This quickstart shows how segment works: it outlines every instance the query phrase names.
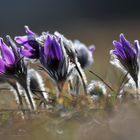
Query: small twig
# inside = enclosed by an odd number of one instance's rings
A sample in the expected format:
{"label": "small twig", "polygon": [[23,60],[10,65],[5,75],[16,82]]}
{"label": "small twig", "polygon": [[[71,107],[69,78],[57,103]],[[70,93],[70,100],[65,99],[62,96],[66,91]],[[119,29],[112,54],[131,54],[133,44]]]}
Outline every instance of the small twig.
{"label": "small twig", "polygon": [[90,70],[88,71],[91,73],[101,80],[111,91],[114,91],[114,89],[107,83],[102,79],[104,78],[102,78],[92,71]]}

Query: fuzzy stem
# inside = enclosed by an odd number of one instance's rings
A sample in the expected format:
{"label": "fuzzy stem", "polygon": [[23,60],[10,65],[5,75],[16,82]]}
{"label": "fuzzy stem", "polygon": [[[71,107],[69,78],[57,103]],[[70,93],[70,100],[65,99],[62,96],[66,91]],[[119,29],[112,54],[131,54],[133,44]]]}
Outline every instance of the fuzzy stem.
{"label": "fuzzy stem", "polygon": [[30,106],[29,107],[30,109],[35,111],[36,110],[36,106],[33,99],[31,91],[30,91],[28,86],[27,83],[26,77],[22,77],[24,78],[21,80],[17,79],[20,84],[24,89],[26,93],[25,93],[27,97],[28,101],[27,102],[29,101]]}
{"label": "fuzzy stem", "polygon": [[30,104],[30,109],[34,111],[36,110],[36,106],[34,102],[33,98],[31,94],[32,94],[28,88],[28,86],[24,86],[25,91],[29,102]]}
{"label": "fuzzy stem", "polygon": [[81,78],[84,90],[85,94],[86,96],[87,94],[87,83],[85,74],[82,70],[82,69],[79,64],[75,64],[77,65],[75,67],[79,74]]}
{"label": "fuzzy stem", "polygon": [[8,82],[15,90],[18,98],[19,104],[21,109],[23,109],[23,103],[22,98],[20,94],[19,90],[17,86],[17,83],[15,82],[11,82],[13,81],[8,80]]}
{"label": "fuzzy stem", "polygon": [[16,85],[15,90],[16,90],[19,101],[19,103],[21,107],[22,110],[23,108],[23,103],[22,98],[18,89]]}

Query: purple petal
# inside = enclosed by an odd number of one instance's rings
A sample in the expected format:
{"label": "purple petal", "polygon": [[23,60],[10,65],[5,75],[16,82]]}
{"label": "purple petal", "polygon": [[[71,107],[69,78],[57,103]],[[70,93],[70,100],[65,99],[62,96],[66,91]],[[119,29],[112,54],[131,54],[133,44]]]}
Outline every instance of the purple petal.
{"label": "purple petal", "polygon": [[40,50],[41,54],[40,59],[41,64],[45,65],[46,60],[44,59],[46,58],[44,52],[44,48],[46,47],[43,48],[42,46]]}
{"label": "purple petal", "polygon": [[15,58],[14,54],[10,48],[3,42],[3,39],[0,39],[0,46],[2,53],[2,57],[6,63],[10,65],[10,64],[14,64],[15,62]]}
{"label": "purple petal", "polygon": [[132,47],[131,43],[127,40],[126,39],[124,36],[124,34],[120,34],[120,42],[124,48],[128,48],[130,51],[132,48]]}
{"label": "purple petal", "polygon": [[3,74],[5,71],[5,67],[4,62],[1,58],[0,61],[0,74]]}
{"label": "purple petal", "polygon": [[58,38],[57,38],[54,36],[49,34],[47,37],[46,41],[45,39],[44,53],[46,55],[47,59],[53,59],[54,61],[54,59],[58,60],[62,60],[63,58],[63,52],[60,44]]}
{"label": "purple petal", "polygon": [[120,34],[120,43],[121,41],[123,48],[124,46],[124,50],[126,54],[128,57],[128,58],[132,58],[133,59],[135,57],[136,53],[133,48],[129,41],[126,40],[123,34]]}
{"label": "purple petal", "polygon": [[24,44],[22,43],[28,42],[28,36],[17,36],[16,38],[15,36],[15,41],[19,44]]}
{"label": "purple petal", "polygon": [[28,26],[25,26],[25,32],[29,35],[36,36],[36,34],[30,30]]}
{"label": "purple petal", "polygon": [[27,36],[26,36],[17,36],[19,37],[15,37],[15,41],[19,44],[24,46],[25,49],[29,49],[29,50],[34,48],[29,44],[29,41]]}
{"label": "purple petal", "polygon": [[31,50],[33,50],[33,47],[28,43],[26,43],[23,45],[24,49]]}
{"label": "purple petal", "polygon": [[60,45],[59,41],[54,37],[53,46],[54,44],[54,52],[55,56],[58,60],[62,60],[63,59],[63,55],[62,48]]}
{"label": "purple petal", "polygon": [[120,54],[122,58],[124,59],[128,58],[127,57],[124,51],[124,48],[123,48],[121,43],[116,41],[113,41],[113,45],[115,46],[116,50],[119,54],[119,56]]}
{"label": "purple petal", "polygon": [[126,39],[124,35],[124,34],[121,33],[120,36],[120,43],[124,46],[131,47],[131,45],[129,41],[127,40]]}
{"label": "purple petal", "polygon": [[27,57],[28,58],[34,58],[34,54],[28,50],[21,50],[21,54]]}
{"label": "purple petal", "polygon": [[48,55],[50,48],[52,44],[52,39],[51,35],[48,35],[46,41],[45,39],[44,48],[44,54],[47,55]]}
{"label": "purple petal", "polygon": [[116,41],[115,39],[113,42],[113,46],[114,45],[116,49],[121,50],[123,50],[124,49],[121,43]]}
{"label": "purple petal", "polygon": [[92,52],[90,53],[94,53],[95,49],[95,46],[94,45],[90,45],[88,49],[90,49],[88,50]]}
{"label": "purple petal", "polygon": [[120,61],[125,60],[125,59],[119,52],[115,50],[114,52],[113,50],[113,54],[117,56]]}
{"label": "purple petal", "polygon": [[136,54],[136,51],[135,53],[134,48],[130,47],[124,47],[124,50],[128,58],[132,59],[135,58]]}

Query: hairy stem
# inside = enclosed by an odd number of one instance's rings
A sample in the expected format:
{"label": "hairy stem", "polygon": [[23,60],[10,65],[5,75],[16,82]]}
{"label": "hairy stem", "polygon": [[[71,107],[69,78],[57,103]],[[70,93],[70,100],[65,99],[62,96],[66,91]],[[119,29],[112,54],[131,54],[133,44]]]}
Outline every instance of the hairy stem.
{"label": "hairy stem", "polygon": [[81,77],[82,82],[85,94],[86,96],[87,94],[87,82],[85,74],[82,70],[82,69],[79,64],[75,64],[77,65],[75,67],[78,72],[80,77]]}

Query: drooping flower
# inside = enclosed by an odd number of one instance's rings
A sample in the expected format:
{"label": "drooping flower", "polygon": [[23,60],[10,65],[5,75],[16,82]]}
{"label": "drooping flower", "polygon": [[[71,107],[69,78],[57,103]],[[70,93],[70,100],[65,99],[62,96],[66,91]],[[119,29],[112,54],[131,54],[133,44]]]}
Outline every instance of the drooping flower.
{"label": "drooping flower", "polygon": [[[47,34],[46,39],[44,43],[44,46],[41,47],[41,51],[40,60],[41,63],[45,68],[50,77],[57,83],[59,88],[61,87],[62,89],[62,86],[66,80],[69,74],[70,67],[69,66],[69,58],[67,56],[60,38],[57,37],[53,35],[49,34]],[[62,90],[61,88],[60,90]]]}
{"label": "drooping flower", "polygon": [[0,38],[0,50],[1,54],[0,63],[1,61],[0,70],[0,76],[9,80],[6,81],[12,80],[16,80],[22,87],[25,90],[26,94],[25,93],[26,101],[27,101],[29,105],[28,107],[33,110],[36,110],[36,106],[32,96],[32,94],[27,83],[28,71],[28,66],[24,59],[21,55],[19,51],[19,50],[16,45],[13,41],[10,36],[7,36],[7,39],[8,45],[5,44],[2,38]]}
{"label": "drooping flower", "polygon": [[[86,85],[87,87],[87,81],[86,76],[84,72],[82,67],[81,66],[79,59],[78,61],[78,56],[76,51],[77,51],[75,46],[74,48],[74,43],[70,40],[68,39],[58,32],[55,32],[55,35],[61,38],[64,45],[64,47],[69,58],[71,63],[73,63],[75,66],[76,72],[77,70],[76,75],[77,73],[80,78],[85,92],[85,94],[87,94],[87,90]],[[87,58],[83,57],[82,58],[87,60]],[[72,75],[75,76],[74,72]],[[73,79],[72,77],[71,80]],[[83,61],[85,61],[84,59]]]}
{"label": "drooping flower", "polygon": [[12,48],[6,45],[3,40],[4,39],[0,38],[0,49],[1,53],[0,64],[0,74],[3,75],[3,74],[8,75],[13,75],[17,73],[19,71],[17,70],[21,68],[19,67],[18,66],[18,60],[21,58],[19,58],[17,53],[15,52],[14,48]]}
{"label": "drooping flower", "polygon": [[138,88],[138,82],[139,66],[139,43],[136,39],[134,42],[134,45],[133,45],[127,40],[125,38],[123,34],[120,34],[120,41],[113,41],[113,44],[115,48],[115,50],[111,50],[111,53],[113,57],[113,60],[110,62],[113,64],[129,73],[132,78],[133,79],[135,83],[137,88]]}
{"label": "drooping flower", "polygon": [[22,46],[20,50],[22,55],[23,55],[28,58],[34,59],[38,59],[39,57],[39,46],[40,46],[36,39],[38,37],[37,34],[36,34],[30,30],[28,26],[25,26],[25,31],[27,35],[23,36],[19,36],[15,37],[15,41],[20,45]]}
{"label": "drooping flower", "polygon": [[92,66],[93,61],[94,62],[93,58],[93,54],[95,50],[95,46],[91,45],[88,49],[88,47],[86,47],[86,45],[77,40],[74,41],[74,46],[76,51],[78,60],[80,64],[83,69],[88,68],[91,64]]}
{"label": "drooping flower", "polygon": [[23,55],[22,57],[19,51],[19,50],[16,45],[13,41],[10,36],[7,36],[7,43],[6,45],[1,37],[0,40],[0,50],[1,56],[0,60],[1,64],[0,69],[0,74],[6,76],[11,77],[9,76],[14,77],[18,77],[22,75],[26,75],[27,73],[27,64],[24,60]]}

